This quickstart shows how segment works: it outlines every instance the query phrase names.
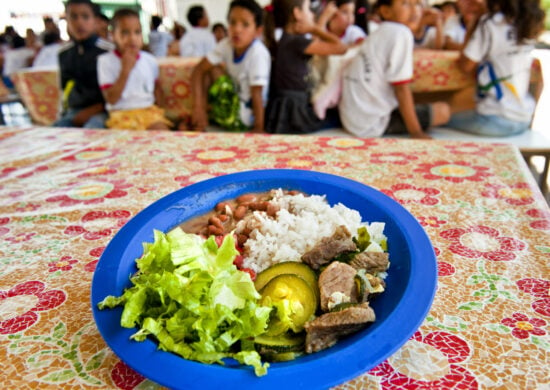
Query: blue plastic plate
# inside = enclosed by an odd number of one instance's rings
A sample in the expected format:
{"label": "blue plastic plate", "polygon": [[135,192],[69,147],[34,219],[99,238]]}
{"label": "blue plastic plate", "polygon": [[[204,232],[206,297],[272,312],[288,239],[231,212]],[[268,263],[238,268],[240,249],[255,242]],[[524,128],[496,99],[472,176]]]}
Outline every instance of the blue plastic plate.
{"label": "blue plastic plate", "polygon": [[[197,183],[174,192],[153,203],[130,220],[115,236],[106,248],[99,261],[92,281],[91,301],[94,318],[102,337],[119,358],[139,373],[153,381],[173,389],[239,389],[254,388],[282,390],[328,388],[353,378],[378,365],[404,344],[421,324],[428,312],[436,290],[437,278],[436,258],[430,241],[420,224],[405,208],[377,190],[352,180],[324,173],[298,170],[256,170],[222,176]],[[387,290],[372,303],[377,318],[375,322],[362,331],[340,341],[332,348],[288,362],[271,364],[267,375],[256,378],[252,369],[230,361],[225,366],[204,364],[186,360],[174,354],[157,350],[157,344],[151,340],[136,342],[129,339],[136,329],[125,329],[120,326],[121,308],[99,311],[96,305],[108,295],[121,295],[124,289],[130,286],[129,276],[136,271],[135,259],[142,255],[142,242],[153,242],[153,229],[168,231],[190,218],[209,212],[219,201],[234,198],[243,193],[268,191],[277,188],[299,190],[309,194],[325,195],[330,204],[341,203],[348,207],[359,211],[364,222],[382,221],[386,223],[385,233],[387,237],[391,264],[386,281]]]}

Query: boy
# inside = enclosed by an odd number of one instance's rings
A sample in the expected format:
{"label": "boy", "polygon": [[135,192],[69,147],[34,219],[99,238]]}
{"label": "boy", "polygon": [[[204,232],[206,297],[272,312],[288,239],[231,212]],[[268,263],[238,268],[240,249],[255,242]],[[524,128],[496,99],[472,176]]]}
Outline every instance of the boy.
{"label": "boy", "polygon": [[[271,64],[271,58],[269,52],[259,37],[262,33],[263,9],[253,0],[235,0],[230,3],[228,18],[229,25],[228,30],[229,36],[221,41],[195,68],[192,75],[192,90],[194,95],[192,121],[195,130],[202,131],[208,126],[207,111],[207,74],[215,83],[221,81],[223,72],[219,65],[224,65],[227,73],[236,86],[239,103],[239,114],[236,120],[247,127],[252,127],[254,132],[263,132],[264,124],[264,108],[267,98]],[[238,123],[232,124],[226,123],[232,129],[239,128]],[[215,106],[211,109],[216,110]]]}
{"label": "boy", "polygon": [[215,36],[208,30],[209,22],[208,14],[203,6],[195,5],[190,8],[187,15],[188,20],[192,28],[184,34],[180,41],[180,56],[185,57],[202,57],[209,53],[216,45]]}
{"label": "boy", "polygon": [[150,22],[150,26],[151,30],[149,36],[149,49],[152,54],[156,57],[166,57],[168,53],[168,48],[170,44],[174,39],[173,35],[165,31],[159,31],[159,28],[162,24],[162,18],[157,15],[152,15]]}
{"label": "boy", "polygon": [[445,103],[434,103],[430,105],[420,105],[415,107],[413,97],[409,85],[413,76],[413,55],[414,39],[411,31],[406,25],[411,18],[413,4],[408,0],[378,0],[376,4],[383,21],[375,32],[367,37],[360,47],[359,53],[344,70],[343,75],[342,96],[339,105],[340,116],[345,129],[359,137],[378,137],[386,134],[409,133],[412,138],[431,138],[424,132],[428,127],[446,123],[450,115],[449,106]]}
{"label": "boy", "polygon": [[103,128],[107,116],[104,107],[104,100],[97,81],[96,63],[99,55],[113,49],[112,44],[99,38],[95,33],[96,25],[94,10],[94,4],[89,0],[69,0],[66,4],[67,26],[73,41],[63,46],[59,54],[59,60],[61,81],[66,109],[62,117],[53,125],[60,127],[72,127]]}
{"label": "boy", "polygon": [[143,43],[141,26],[138,13],[131,9],[122,8],[116,11],[112,19],[112,32],[116,50],[100,55],[97,60],[99,84],[107,103],[106,107],[109,113],[109,119],[106,123],[107,127],[112,128],[136,130],[157,129],[168,129],[171,124],[164,116],[164,110],[154,105],[157,96],[160,100],[160,89],[157,82],[159,70],[155,57],[151,54],[141,50]]}

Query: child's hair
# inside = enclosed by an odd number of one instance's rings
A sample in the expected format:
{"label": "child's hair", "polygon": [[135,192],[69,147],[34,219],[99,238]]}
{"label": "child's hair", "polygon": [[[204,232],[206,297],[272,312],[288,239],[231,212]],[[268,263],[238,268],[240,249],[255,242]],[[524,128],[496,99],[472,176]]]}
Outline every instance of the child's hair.
{"label": "child's hair", "polygon": [[199,5],[197,5],[190,7],[187,14],[187,18],[190,24],[194,27],[198,26],[199,22],[203,18],[205,14],[205,10],[203,6]]}
{"label": "child's hair", "polygon": [[65,3],[65,9],[66,9],[71,5],[78,5],[82,4],[89,5],[91,8],[94,14],[94,16],[97,16],[97,9],[100,7],[94,3],[90,0],[67,0]]}
{"label": "child's hair", "polygon": [[224,24],[217,22],[219,23],[215,23],[212,27],[212,31],[215,31],[216,29],[221,28],[225,31],[226,31],[226,28]]}
{"label": "child's hair", "polygon": [[153,28],[154,29],[156,30],[162,23],[162,19],[161,17],[157,15],[153,15],[151,18],[151,24]]}
{"label": "child's hair", "polygon": [[253,0],[233,0],[229,6],[228,16],[232,9],[238,7],[246,9],[253,14],[256,27],[259,27],[263,25],[263,9],[259,6],[257,2]]}
{"label": "child's hair", "polygon": [[544,28],[545,11],[540,6],[540,0],[487,0],[487,7],[491,16],[501,11],[509,23],[513,24],[516,30],[516,39],[518,44],[522,43],[526,40],[536,38]]}
{"label": "child's hair", "polygon": [[359,27],[368,34],[369,33],[368,26],[368,18],[370,11],[370,6],[368,0],[355,0],[355,25]]}
{"label": "child's hair", "polygon": [[114,31],[117,27],[117,25],[121,19],[128,17],[134,17],[138,19],[139,21],[139,13],[136,11],[132,9],[128,8],[121,8],[116,11],[111,19],[111,27]]}
{"label": "child's hair", "polygon": [[294,8],[301,8],[305,0],[273,0],[271,4],[265,8],[266,13],[265,20],[265,37],[266,45],[273,56],[275,55],[277,44],[275,37],[275,28],[283,28],[294,19],[293,12]]}
{"label": "child's hair", "polygon": [[44,35],[43,42],[45,46],[56,43],[56,42],[60,41],[60,34],[57,32],[49,32],[45,34]]}
{"label": "child's hair", "polygon": [[437,4],[433,6],[441,10],[442,9],[445,7],[452,7],[457,14],[459,13],[459,10],[457,5],[455,1],[444,1],[443,3]]}

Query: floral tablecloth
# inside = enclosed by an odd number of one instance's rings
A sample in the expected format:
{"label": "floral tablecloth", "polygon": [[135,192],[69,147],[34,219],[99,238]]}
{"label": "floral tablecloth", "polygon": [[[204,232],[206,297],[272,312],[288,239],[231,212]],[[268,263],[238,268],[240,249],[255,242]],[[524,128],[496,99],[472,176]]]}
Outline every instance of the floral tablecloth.
{"label": "floral tablecloth", "polygon": [[416,333],[397,353],[375,368],[338,388],[343,389],[405,389],[409,388],[458,389],[549,389],[550,335],[550,211],[516,148],[504,145],[398,139],[366,139],[211,133],[102,131],[96,130],[4,127],[0,129],[0,358],[1,388],[116,388],[125,389],[157,387],[120,361],[103,342],[92,319],[89,295],[93,271],[105,246],[123,224],[150,203],[175,190],[201,180],[238,171],[265,168],[289,168],[322,171],[354,179],[379,189],[405,206],[425,228],[438,255],[439,282],[431,312]]}

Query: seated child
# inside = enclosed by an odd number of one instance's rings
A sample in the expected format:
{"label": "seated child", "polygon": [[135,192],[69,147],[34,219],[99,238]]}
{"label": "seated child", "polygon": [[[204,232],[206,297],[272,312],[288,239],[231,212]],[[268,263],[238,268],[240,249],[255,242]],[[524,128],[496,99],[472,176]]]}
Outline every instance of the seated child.
{"label": "seated child", "polygon": [[112,44],[96,36],[95,9],[94,4],[89,0],[69,0],[66,4],[67,26],[70,35],[73,41],[63,46],[59,53],[59,59],[61,84],[66,108],[62,116],[54,125],[60,127],[72,127],[103,128],[107,114],[104,107],[104,100],[97,79],[97,57],[113,48]]}
{"label": "seated child", "polygon": [[444,32],[444,49],[449,50],[460,50],[464,44],[467,29],[472,27],[477,21],[479,13],[483,11],[485,0],[457,0],[456,5],[458,9],[459,13],[447,19],[443,28]]}
{"label": "seated child", "polygon": [[[318,18],[321,22],[315,23],[313,14],[310,8],[310,0],[273,0],[273,11],[269,15],[274,20],[271,24],[277,27],[283,27],[283,32],[281,37],[277,42],[273,32],[266,34],[271,43],[272,50],[275,54],[272,83],[273,94],[270,98],[266,111],[266,131],[270,133],[288,133],[301,134],[314,132],[324,128],[337,126],[337,118],[330,118],[323,120],[315,113],[311,100],[312,85],[310,63],[313,56],[327,56],[333,54],[344,54],[348,48],[336,35],[327,31],[322,17]],[[336,5],[329,3],[323,12],[329,20],[337,11]]]}
{"label": "seated child", "polygon": [[212,32],[215,36],[216,42],[220,42],[223,38],[227,37],[227,30],[225,26],[221,23],[215,23],[212,28]]}
{"label": "seated child", "polygon": [[106,123],[108,128],[137,130],[156,129],[168,129],[171,124],[164,116],[164,111],[155,105],[155,96],[159,96],[160,92],[157,81],[159,70],[155,57],[150,53],[140,50],[143,44],[142,31],[138,12],[123,8],[116,11],[112,19],[112,32],[116,50],[98,56],[98,81],[106,101],[109,118]]}
{"label": "seated child", "polygon": [[470,39],[467,34],[466,42],[459,59],[459,66],[467,73],[476,73],[478,96],[475,110],[454,113],[448,126],[465,132],[487,136],[507,136],[521,133],[529,129],[535,108],[535,99],[529,92],[531,66],[533,60],[531,53],[534,48],[535,39],[543,29],[544,13],[538,0],[522,0],[522,7],[516,7],[516,2],[511,0],[488,0],[487,5],[487,12],[481,17]]}
{"label": "seated child", "polygon": [[187,18],[192,28],[187,31],[180,40],[179,44],[180,50],[180,56],[185,57],[203,57],[214,49],[216,45],[216,41],[214,36],[208,28],[209,24],[208,14],[203,6],[197,5],[191,7],[188,12]]}
{"label": "seated child", "polygon": [[[210,93],[215,95],[220,91],[227,91],[227,77],[220,77],[226,72],[230,78],[236,89],[232,96],[216,99],[214,106],[210,107],[210,112],[215,114],[213,119],[219,124],[231,130],[243,130],[251,127],[254,132],[263,132],[264,124],[264,106],[267,100],[271,63],[271,58],[269,52],[259,37],[262,31],[263,17],[263,9],[253,0],[235,0],[230,3],[228,15],[228,37],[219,42],[215,49],[209,53],[195,68],[192,74],[193,107],[192,118],[192,125],[195,130],[202,131],[208,126],[207,99],[207,94],[210,87]],[[226,118],[220,118],[224,110],[215,104],[223,105],[227,101],[233,101],[237,105],[229,107],[231,114],[226,112]]]}
{"label": "seated child", "polygon": [[415,48],[421,48],[438,50],[442,49],[444,45],[443,24],[443,15],[441,11],[432,7],[426,7],[423,2],[423,0],[416,0],[413,16],[409,24],[414,36]]}
{"label": "seated child", "polygon": [[343,71],[342,95],[339,105],[340,118],[346,130],[359,137],[378,137],[385,134],[408,133],[414,138],[430,138],[424,131],[431,126],[446,123],[449,117],[450,107],[445,103],[436,103],[429,105],[420,105],[415,107],[412,93],[409,86],[413,75],[413,48],[414,42],[412,32],[406,25],[410,19],[412,10],[408,0],[378,0],[376,6],[383,21],[375,32],[367,37],[360,46],[358,54]]}
{"label": "seated child", "polygon": [[339,37],[344,44],[351,46],[358,44],[366,37],[366,32],[358,26],[354,24],[355,22],[355,0],[337,0],[336,3],[338,10],[331,19],[327,22],[327,30]]}

